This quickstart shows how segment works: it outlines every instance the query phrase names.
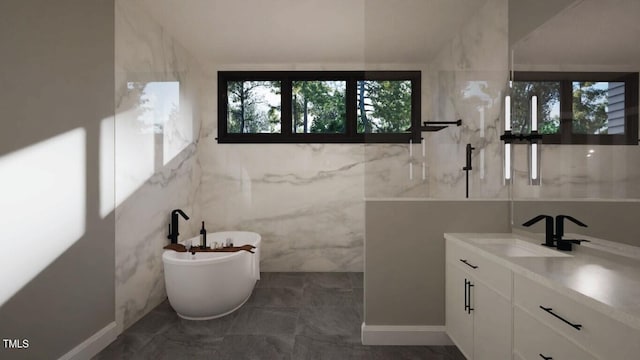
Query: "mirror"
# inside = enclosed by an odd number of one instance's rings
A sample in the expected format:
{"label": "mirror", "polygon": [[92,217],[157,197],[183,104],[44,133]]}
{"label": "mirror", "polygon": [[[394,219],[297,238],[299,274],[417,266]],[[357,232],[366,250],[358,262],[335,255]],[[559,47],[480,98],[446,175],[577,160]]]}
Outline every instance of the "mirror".
{"label": "mirror", "polygon": [[[520,225],[537,214],[557,215],[566,213],[587,223],[588,228],[578,228],[568,223],[566,232],[590,236],[640,246],[640,240],[635,235],[636,214],[640,213],[640,150],[638,145],[605,144],[586,135],[581,143],[541,144],[539,152],[539,167],[540,185],[531,185],[530,174],[531,151],[526,144],[516,145],[512,151],[514,171],[512,185],[513,227],[537,233],[544,233],[543,224],[525,228]],[[517,83],[522,72],[587,73],[638,73],[640,69],[640,46],[636,43],[640,36],[640,1],[634,0],[509,0],[510,78]],[[568,108],[554,104],[553,89],[547,92],[549,101],[538,106],[538,114],[547,115],[538,123],[542,126],[553,122],[553,116],[563,116],[577,122],[579,105],[591,105],[610,115],[615,110],[613,82],[580,80],[567,83],[565,90],[572,106]],[[605,122],[588,131],[590,135],[615,133],[611,115]],[[637,88],[626,90],[635,103],[627,101],[625,111],[638,119]],[[526,129],[531,121],[527,119],[513,119]],[[576,122],[567,124],[577,133]],[[588,74],[587,78],[599,79]]]}

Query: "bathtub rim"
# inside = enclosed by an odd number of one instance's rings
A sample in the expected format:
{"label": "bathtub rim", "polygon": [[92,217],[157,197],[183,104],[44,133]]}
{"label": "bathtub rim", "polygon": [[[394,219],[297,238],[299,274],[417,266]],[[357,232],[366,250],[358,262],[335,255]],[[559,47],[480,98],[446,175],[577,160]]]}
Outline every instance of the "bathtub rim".
{"label": "bathtub rim", "polygon": [[[242,250],[235,252],[197,252],[199,259],[194,259],[190,258],[186,259],[180,259],[176,257],[180,254],[189,254],[170,250],[165,250],[162,256],[162,260],[166,264],[185,266],[198,266],[216,263],[222,263],[233,260],[237,256],[246,251]],[[253,241],[249,241],[248,244],[254,246],[258,249],[261,243],[261,236],[259,233],[247,231],[220,231],[207,233],[207,238],[220,237],[225,237],[221,234],[231,234],[238,233],[250,235],[253,237]],[[186,240],[180,241],[182,244],[190,242],[194,240],[198,240],[200,236],[195,236]]]}

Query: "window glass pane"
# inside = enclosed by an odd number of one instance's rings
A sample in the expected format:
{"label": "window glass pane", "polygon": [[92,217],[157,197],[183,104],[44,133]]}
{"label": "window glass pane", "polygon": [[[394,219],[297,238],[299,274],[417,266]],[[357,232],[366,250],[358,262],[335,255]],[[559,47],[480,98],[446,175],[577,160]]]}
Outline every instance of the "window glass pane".
{"label": "window glass pane", "polygon": [[402,80],[400,81],[376,81],[366,80],[357,82],[357,129],[358,133],[405,133],[410,132],[411,122],[411,81]]}
{"label": "window glass pane", "polygon": [[292,81],[292,133],[345,133],[346,125],[346,81]]}
{"label": "window glass pane", "polygon": [[535,95],[538,97],[538,131],[542,134],[553,134],[559,132],[560,124],[560,82],[524,81],[514,81],[512,91],[512,131],[515,133],[530,133],[531,111],[531,97]]}
{"label": "window glass pane", "polygon": [[572,124],[574,133],[583,134],[624,134],[624,82],[573,82],[573,117]]}
{"label": "window glass pane", "polygon": [[278,81],[229,81],[227,87],[227,97],[228,101],[227,108],[227,129],[228,133],[280,133],[281,127],[281,83]]}

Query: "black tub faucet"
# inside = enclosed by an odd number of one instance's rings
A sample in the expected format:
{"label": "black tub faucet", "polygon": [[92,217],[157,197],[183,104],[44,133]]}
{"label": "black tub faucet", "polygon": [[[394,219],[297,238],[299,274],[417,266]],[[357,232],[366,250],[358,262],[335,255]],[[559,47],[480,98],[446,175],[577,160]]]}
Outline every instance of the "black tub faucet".
{"label": "black tub faucet", "polygon": [[171,223],[169,226],[169,232],[168,239],[170,239],[172,244],[177,244],[178,240],[179,231],[178,230],[178,214],[182,216],[185,220],[189,220],[189,218],[182,210],[178,209],[174,209],[171,213]]}
{"label": "black tub faucet", "polygon": [[550,247],[554,247],[554,218],[549,215],[539,215],[522,224],[523,226],[528,227],[544,219],[545,219],[545,243],[541,245],[544,245]]}

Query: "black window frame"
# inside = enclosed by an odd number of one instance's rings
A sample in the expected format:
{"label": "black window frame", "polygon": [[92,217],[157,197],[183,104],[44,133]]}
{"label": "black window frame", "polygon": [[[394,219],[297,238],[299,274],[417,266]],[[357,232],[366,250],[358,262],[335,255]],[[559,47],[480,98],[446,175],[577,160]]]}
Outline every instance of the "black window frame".
{"label": "black window frame", "polygon": [[[218,71],[218,143],[398,143],[419,142],[421,138],[420,128],[421,120],[421,71]],[[398,81],[402,80],[411,81],[411,125],[408,133],[357,133],[357,82],[362,80],[385,81]],[[346,116],[345,133],[294,133],[292,127],[292,81],[346,81]],[[229,133],[227,127],[227,115],[228,105],[227,84],[232,81],[281,81],[281,133]]]}
{"label": "black window frame", "polygon": [[[560,125],[559,132],[555,134],[542,134],[542,143],[549,144],[583,144],[606,145],[638,145],[638,105],[639,101],[638,78],[638,73],[632,72],[553,72],[519,71],[514,73],[513,82],[539,81],[560,82]],[[574,133],[572,124],[573,116],[573,90],[572,83],[578,81],[611,82],[625,82],[625,103],[624,107],[625,113],[624,134],[584,134]]]}

